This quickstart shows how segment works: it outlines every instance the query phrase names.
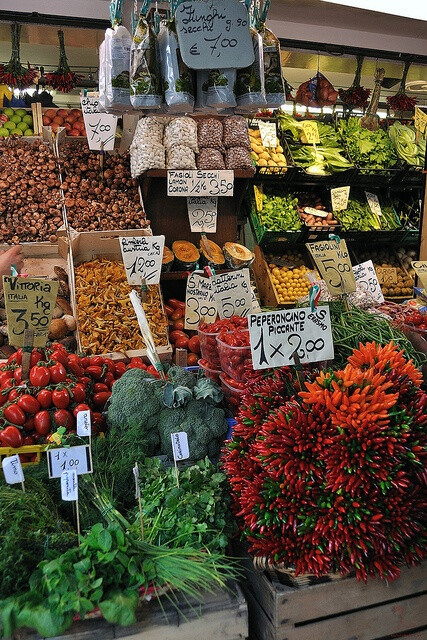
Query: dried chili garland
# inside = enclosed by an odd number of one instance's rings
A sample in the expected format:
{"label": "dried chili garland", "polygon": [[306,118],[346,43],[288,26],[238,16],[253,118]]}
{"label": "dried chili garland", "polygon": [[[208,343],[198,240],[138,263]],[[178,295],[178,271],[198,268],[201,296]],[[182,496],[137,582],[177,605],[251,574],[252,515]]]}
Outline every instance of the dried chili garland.
{"label": "dried chili garland", "polygon": [[360,85],[362,68],[364,57],[359,55],[357,57],[357,63],[355,77],[350,88],[346,89],[342,88],[338,89],[339,96],[346,108],[350,111],[356,108],[363,109],[367,108],[369,101],[369,97],[372,91]]}
{"label": "dried chili garland", "polygon": [[414,565],[426,556],[426,521],[427,395],[420,390],[421,375],[392,342],[384,347],[370,343],[354,351],[344,370],[322,372],[314,382],[305,382],[308,390],[291,399],[288,391],[289,371],[276,371],[273,378],[257,382],[245,395],[234,433],[225,453],[224,467],[231,484],[235,510],[243,535],[249,540],[252,554],[294,569],[296,574],[356,573],[357,578],[366,581],[368,577],[377,575],[389,581],[399,576],[401,564]]}
{"label": "dried chili garland", "polygon": [[21,25],[14,23],[11,26],[12,52],[10,60],[7,65],[0,65],[0,84],[4,84],[14,88],[22,89],[32,85],[37,74],[36,70],[31,68],[28,62],[27,68],[22,65],[20,61],[20,39]]}
{"label": "dried chili garland", "polygon": [[405,91],[406,85],[406,81],[409,69],[411,62],[407,61],[405,64],[403,74],[399,88],[397,93],[393,96],[388,96],[386,100],[388,107],[392,109],[397,112],[408,112],[414,111],[417,100],[416,98],[412,98],[407,95]]}
{"label": "dried chili garland", "polygon": [[68,93],[71,92],[82,78],[83,77],[71,71],[68,62],[65,50],[64,35],[63,31],[59,29],[58,36],[60,49],[59,64],[58,68],[54,72],[46,74],[47,83],[54,89],[64,93]]}

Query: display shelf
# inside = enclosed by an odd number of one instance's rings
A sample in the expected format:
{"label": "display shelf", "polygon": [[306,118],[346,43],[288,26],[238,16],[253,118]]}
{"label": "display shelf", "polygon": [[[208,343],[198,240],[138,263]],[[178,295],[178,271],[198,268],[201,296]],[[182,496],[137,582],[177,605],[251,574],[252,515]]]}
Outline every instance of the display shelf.
{"label": "display shelf", "polygon": [[[185,271],[172,271],[168,272],[163,272],[161,275],[161,282],[168,281],[179,281],[186,280],[188,276],[189,272]],[[218,270],[214,270],[217,275],[227,273],[234,271],[231,269],[222,269]]]}

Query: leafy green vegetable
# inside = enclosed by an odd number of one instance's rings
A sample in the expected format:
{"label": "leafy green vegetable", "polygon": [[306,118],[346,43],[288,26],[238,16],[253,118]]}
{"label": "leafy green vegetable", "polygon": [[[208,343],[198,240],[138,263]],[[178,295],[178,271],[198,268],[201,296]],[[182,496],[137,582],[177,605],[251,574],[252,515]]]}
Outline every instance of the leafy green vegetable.
{"label": "leafy green vegetable", "polygon": [[276,195],[269,195],[264,192],[262,196],[263,202],[262,212],[258,212],[260,223],[264,226],[266,230],[273,231],[290,231],[300,229],[302,225],[298,210],[298,199],[294,196],[290,194]]}
{"label": "leafy green vegetable", "polygon": [[378,169],[387,169],[395,166],[397,162],[397,156],[391,141],[387,134],[380,128],[375,131],[371,131],[361,127],[359,118],[355,117],[351,117],[347,120],[341,120],[339,124],[339,133],[342,144],[347,153],[353,162],[361,168]]}
{"label": "leafy green vegetable", "polygon": [[418,142],[417,139],[417,133],[414,127],[400,124],[402,123],[395,121],[389,129],[389,136],[392,141],[397,153],[400,158],[410,165],[417,166],[424,166],[424,161],[426,150],[426,138],[421,136],[418,132]]}
{"label": "leafy green vegetable", "polygon": [[366,201],[362,201],[362,196],[360,199],[356,198],[349,199],[346,210],[336,212],[336,216],[340,223],[344,231],[353,230],[359,231],[382,230],[396,230],[401,226],[392,207],[388,205],[382,205],[382,216],[378,216],[373,213]]}
{"label": "leafy green vegetable", "polygon": [[330,148],[317,145],[315,146],[290,146],[292,157],[296,164],[306,169],[310,173],[314,173],[320,175],[325,175],[349,169],[353,166],[342,154],[342,148]]}

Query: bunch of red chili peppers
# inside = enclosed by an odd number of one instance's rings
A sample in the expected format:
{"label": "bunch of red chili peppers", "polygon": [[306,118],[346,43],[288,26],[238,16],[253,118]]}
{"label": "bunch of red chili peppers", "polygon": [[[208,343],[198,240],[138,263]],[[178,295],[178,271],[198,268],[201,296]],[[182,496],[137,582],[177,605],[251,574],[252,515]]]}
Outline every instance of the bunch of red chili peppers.
{"label": "bunch of red chili peppers", "polygon": [[341,88],[338,90],[339,96],[341,100],[348,108],[352,109],[356,108],[363,109],[367,108],[369,101],[369,97],[371,93],[371,90],[359,85],[360,86],[353,86],[347,89]]}
{"label": "bunch of red chili peppers", "polygon": [[36,76],[36,70],[32,69],[28,63],[27,68],[25,68],[20,61],[20,36],[21,26],[15,23],[11,24],[12,44],[12,54],[9,63],[6,65],[0,65],[0,84],[4,84],[13,88],[15,87],[21,89],[29,86],[33,83]]}
{"label": "bunch of red chili peppers", "polygon": [[64,93],[69,93],[74,89],[81,77],[70,70],[65,50],[64,35],[63,31],[58,31],[58,36],[60,47],[59,66],[54,72],[46,73],[46,78],[49,85],[54,89]]}
{"label": "bunch of red chili peppers", "polygon": [[399,576],[401,564],[413,565],[425,558],[427,536],[426,523],[427,395],[420,390],[421,375],[392,343],[384,347],[369,343],[354,351],[344,370],[322,372],[314,381],[306,383],[306,390],[292,396],[290,371],[286,369],[274,373],[272,377],[256,381],[245,394],[231,441],[227,443],[224,464],[232,489],[235,513],[253,554],[292,569],[298,574],[323,575],[332,572],[348,573],[354,571],[359,580],[377,575],[389,581]]}
{"label": "bunch of red chili peppers", "polygon": [[405,93],[398,92],[398,93],[392,96],[387,96],[386,100],[388,107],[398,112],[409,112],[414,111],[417,100],[416,98],[411,98]]}

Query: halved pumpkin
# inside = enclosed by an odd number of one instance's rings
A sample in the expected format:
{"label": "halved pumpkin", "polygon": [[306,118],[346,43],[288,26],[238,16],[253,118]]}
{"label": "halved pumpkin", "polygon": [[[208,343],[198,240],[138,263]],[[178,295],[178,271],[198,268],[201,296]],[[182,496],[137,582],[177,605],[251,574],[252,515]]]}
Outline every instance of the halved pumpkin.
{"label": "halved pumpkin", "polygon": [[164,248],[162,262],[162,272],[167,272],[171,270],[175,258],[172,251],[169,247],[165,246]]}
{"label": "halved pumpkin", "polygon": [[178,270],[194,270],[200,258],[200,253],[196,246],[191,242],[183,240],[178,240],[173,243],[172,248],[175,257]]}
{"label": "halved pumpkin", "polygon": [[254,260],[254,256],[252,252],[248,249],[242,245],[232,242],[228,242],[224,244],[223,250],[227,264],[231,269],[238,269],[250,266]]}
{"label": "halved pumpkin", "polygon": [[211,266],[215,269],[219,269],[224,268],[225,262],[225,258],[223,252],[219,246],[215,243],[205,237],[201,240],[200,247],[200,251],[202,259],[203,264]]}

